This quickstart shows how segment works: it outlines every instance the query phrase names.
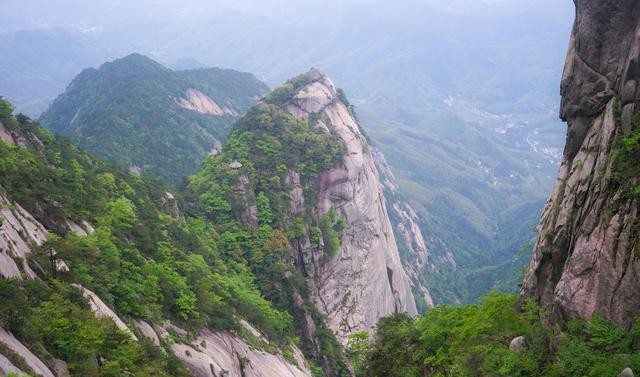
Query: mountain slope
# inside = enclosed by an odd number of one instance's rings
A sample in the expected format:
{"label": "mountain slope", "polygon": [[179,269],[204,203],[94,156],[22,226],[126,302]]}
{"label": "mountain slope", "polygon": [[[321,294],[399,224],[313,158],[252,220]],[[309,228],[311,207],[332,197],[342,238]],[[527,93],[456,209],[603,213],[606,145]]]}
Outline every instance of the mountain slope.
{"label": "mountain slope", "polygon": [[212,374],[255,377],[308,377],[312,375],[307,362],[290,338],[293,334],[291,314],[278,310],[262,296],[246,263],[228,258],[222,250],[233,243],[221,240],[213,227],[201,219],[184,216],[174,196],[155,180],[134,175],[92,158],[64,139],[53,135],[24,116],[12,117],[10,103],[0,100],[0,330],[0,373],[21,372],[49,377],[130,375],[140,376],[208,377]]}
{"label": "mountain slope", "polygon": [[201,69],[185,71],[172,71],[141,55],[134,54],[102,66],[98,69],[87,69],[75,78],[64,93],[58,97],[40,119],[47,128],[67,136],[90,152],[126,167],[131,167],[160,177],[167,182],[174,184],[196,171],[202,158],[220,145],[226,136],[232,123],[266,91],[267,87],[251,75],[228,70],[214,69]]}
{"label": "mountain slope", "polygon": [[[429,281],[435,303],[474,302],[483,292],[474,283],[484,279],[491,280],[487,286],[515,291],[525,259],[514,255],[535,236],[530,230],[551,188],[561,157],[565,131],[557,116],[557,87],[573,12],[571,2],[551,0],[496,1],[378,0],[332,2],[330,6],[284,0],[273,4],[234,2],[230,12],[219,2],[210,2],[194,8],[192,3],[173,4],[151,13],[143,4],[116,7],[128,16],[113,18],[112,13],[104,11],[106,2],[97,2],[91,10],[81,10],[87,27],[98,29],[92,34],[106,46],[116,46],[127,51],[140,51],[167,62],[190,58],[204,64],[236,68],[251,72],[273,85],[310,66],[322,67],[347,90],[353,103],[357,105],[361,123],[382,150],[396,174],[399,191],[416,211],[417,220],[437,268],[423,274]],[[35,17],[32,2],[8,1],[5,11],[28,28],[33,18],[46,18],[51,24],[74,25],[74,19],[58,7],[40,9]],[[501,268],[505,258],[509,258],[509,268]],[[524,224],[517,228],[507,224]]]}
{"label": "mountain slope", "polygon": [[[362,133],[342,92],[336,89],[330,79],[318,70],[312,70],[306,74],[298,76],[268,95],[238,122],[218,155],[208,157],[201,172],[190,179],[187,200],[196,204],[192,210],[219,226],[223,238],[246,240],[247,249],[232,251],[255,263],[269,257],[273,266],[270,270],[256,272],[261,286],[273,301],[286,303],[294,313],[306,349],[325,370],[341,366],[324,364],[323,357],[338,347],[325,341],[325,336],[317,337],[325,323],[315,318],[325,318],[329,330],[344,344],[350,334],[359,331],[372,331],[379,316],[400,312],[416,313],[416,309],[409,282],[402,267],[377,170],[366,138]],[[283,234],[290,249],[283,254],[267,256],[258,246],[264,233]],[[275,283],[277,266],[293,263],[295,268]]]}
{"label": "mountain slope", "polygon": [[[281,22],[254,14],[213,12],[202,18],[185,8],[189,24],[185,33],[183,23],[176,20],[152,35],[139,34],[136,46],[153,46],[152,51],[166,59],[189,55],[201,61],[249,70],[270,83],[275,83],[308,66],[322,67],[348,91],[352,103],[358,107],[361,123],[382,151],[396,174],[399,190],[417,212],[419,225],[438,268],[422,272],[429,281],[435,303],[456,303],[475,302],[484,293],[475,282],[487,279],[492,281],[485,286],[515,292],[527,259],[515,255],[536,236],[530,229],[536,222],[540,211],[552,185],[560,161],[565,129],[557,118],[557,88],[572,14],[571,3],[545,0],[483,3],[481,9],[468,10],[446,9],[449,4],[433,1],[377,1],[373,4],[345,4],[332,8],[335,14],[320,17],[313,13],[299,15],[312,19],[306,23]],[[215,45],[203,43],[212,35],[230,35]],[[123,39],[107,31],[101,36],[111,42]],[[510,259],[508,268],[501,268],[505,258]],[[504,226],[513,223],[527,223],[521,227]]]}
{"label": "mountain slope", "polygon": [[568,123],[567,144],[556,186],[546,204],[540,224],[538,241],[522,288],[522,297],[536,300],[560,317],[576,316],[587,320],[598,314],[630,327],[640,310],[640,261],[638,257],[640,219],[638,209],[640,174],[638,163],[640,156],[640,114],[638,89],[640,49],[638,34],[640,26],[640,5],[637,1],[579,0],[576,4],[577,14],[562,82],[562,97],[561,115]]}

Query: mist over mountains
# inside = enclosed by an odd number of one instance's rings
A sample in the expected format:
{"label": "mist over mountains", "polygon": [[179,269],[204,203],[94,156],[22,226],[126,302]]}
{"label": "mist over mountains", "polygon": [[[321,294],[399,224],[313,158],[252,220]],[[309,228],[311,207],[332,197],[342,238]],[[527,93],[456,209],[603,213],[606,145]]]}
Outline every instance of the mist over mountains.
{"label": "mist over mountains", "polygon": [[[357,1],[304,2],[282,1],[265,3],[258,1],[218,2],[188,1],[177,4],[167,1],[95,2],[89,7],[78,1],[58,1],[55,6],[36,6],[37,1],[8,1],[0,12],[1,18],[10,20],[1,27],[0,45],[23,34],[26,46],[43,42],[59,51],[55,77],[35,99],[23,96],[14,81],[0,81],[0,92],[17,103],[19,109],[36,116],[61,91],[81,69],[136,51],[167,65],[181,68],[220,67],[250,72],[273,87],[310,67],[320,67],[342,86],[358,110],[363,126],[386,156],[399,181],[402,195],[417,209],[431,254],[454,255],[455,261],[430,273],[436,302],[472,302],[486,288],[513,289],[528,255],[514,258],[518,250],[534,239],[531,231],[557,171],[566,130],[557,118],[558,86],[573,11],[570,3],[554,1]],[[7,54],[3,67],[27,72],[46,71],[51,65],[26,54]],[[62,53],[70,49],[83,51],[84,60]],[[36,85],[31,74],[26,73],[21,85]],[[479,281],[489,281],[489,286],[475,289]],[[25,29],[40,29],[36,32],[16,32]]]}

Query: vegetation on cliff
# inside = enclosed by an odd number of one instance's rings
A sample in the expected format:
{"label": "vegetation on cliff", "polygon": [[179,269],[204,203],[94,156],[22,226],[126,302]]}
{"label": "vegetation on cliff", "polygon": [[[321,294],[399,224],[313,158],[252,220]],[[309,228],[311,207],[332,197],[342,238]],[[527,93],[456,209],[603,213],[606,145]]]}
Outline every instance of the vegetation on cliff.
{"label": "vegetation on cliff", "polygon": [[[237,319],[243,318],[255,325],[275,344],[286,345],[293,334],[292,318],[287,312],[276,309],[256,287],[255,277],[245,260],[233,254],[245,246],[241,241],[232,239],[201,218],[178,216],[162,185],[153,179],[134,175],[92,158],[61,137],[55,137],[24,116],[13,117],[10,103],[0,100],[0,120],[10,132],[24,140],[25,147],[0,142],[0,181],[7,197],[22,205],[53,231],[43,245],[36,248],[31,262],[43,282],[0,280],[3,306],[0,310],[0,326],[11,331],[34,349],[66,361],[73,375],[92,376],[134,375],[139,376],[182,375],[183,367],[170,357],[143,342],[133,342],[129,335],[118,330],[110,320],[96,320],[82,294],[71,284],[79,284],[93,291],[124,319],[139,318],[155,323],[168,319],[193,331],[205,326],[215,329],[241,329]],[[286,239],[276,231],[262,237],[266,260],[272,260],[273,251],[285,249]],[[84,236],[65,230],[63,220],[87,221],[95,226],[95,232]],[[54,267],[59,258],[69,266],[69,271],[58,271]]]}
{"label": "vegetation on cliff", "polygon": [[[308,122],[295,117],[280,107],[291,95],[289,87],[298,88],[299,77],[267,97],[267,102],[255,107],[239,120],[218,155],[206,157],[201,172],[190,178],[184,199],[191,205],[187,208],[196,216],[200,216],[214,225],[222,241],[221,252],[232,260],[247,261],[263,294],[280,310],[293,315],[299,335],[303,338],[303,351],[327,372],[347,375],[348,371],[343,361],[342,348],[324,322],[322,316],[311,302],[303,273],[296,265],[297,251],[290,245],[297,245],[308,236],[315,248],[320,249],[320,238],[325,239],[324,247],[337,250],[338,234],[341,219],[334,211],[317,220],[314,216],[312,204],[316,201],[315,183],[319,174],[339,163],[345,152],[344,144],[336,136],[310,126]],[[308,207],[302,214],[293,215],[290,207],[293,185],[298,180],[303,190],[302,194]],[[308,314],[312,317],[316,329],[312,339],[305,338],[302,324]],[[298,294],[305,300],[303,307],[292,301]],[[310,344],[317,342],[317,349]]]}
{"label": "vegetation on cliff", "polygon": [[[548,314],[533,302],[527,302],[521,311],[516,311],[516,296],[492,293],[483,298],[479,304],[459,307],[437,306],[428,310],[424,316],[414,319],[402,314],[384,318],[379,321],[377,332],[369,345],[367,335],[362,333],[352,336],[349,351],[357,376],[378,377],[459,376],[543,376],[547,377],[604,376],[617,376],[625,367],[640,370],[640,321],[631,329],[621,328],[596,315],[589,323],[574,319],[562,324],[550,325]],[[511,340],[522,335],[525,340],[521,346],[510,347]]]}

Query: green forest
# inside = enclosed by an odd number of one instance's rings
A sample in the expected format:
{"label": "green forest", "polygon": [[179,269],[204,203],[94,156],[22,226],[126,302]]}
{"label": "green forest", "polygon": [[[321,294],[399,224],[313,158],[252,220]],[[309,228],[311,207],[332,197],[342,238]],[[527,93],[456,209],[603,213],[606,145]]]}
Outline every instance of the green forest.
{"label": "green forest", "polygon": [[[78,145],[92,154],[124,167],[136,166],[147,174],[155,176],[172,185],[180,183],[183,178],[195,173],[199,169],[201,160],[226,138],[234,122],[255,103],[256,99],[264,94],[268,88],[251,74],[217,68],[173,71],[142,55],[134,54],[105,64],[98,69],[86,69],[77,76],[65,91],[40,118],[43,125],[53,131],[67,136]],[[205,114],[179,106],[177,101],[186,96],[189,89],[197,90],[207,96],[222,108],[228,108],[234,112],[220,115]]]}
{"label": "green forest", "polygon": [[[366,332],[351,335],[348,351],[356,377],[421,377],[425,376],[476,377],[494,376],[523,377],[535,376],[546,377],[590,377],[617,376],[625,368],[640,369],[640,320],[630,329],[619,327],[598,316],[587,322],[575,319],[559,322],[533,302],[518,303],[516,296],[497,293],[491,293],[481,299],[481,303],[459,307],[449,306],[438,306],[431,308],[421,317],[411,318],[403,313],[380,319],[375,336],[371,340]],[[521,336],[525,338],[524,346],[510,349],[510,344],[513,339]]]}
{"label": "green forest", "polygon": [[[13,117],[11,105],[3,99],[0,103],[0,120],[10,132],[21,135],[28,141],[27,148],[0,142],[0,179],[4,193],[47,224],[56,219],[86,220],[95,225],[95,232],[87,236],[81,236],[58,227],[44,244],[34,251],[41,281],[21,281],[1,280],[0,326],[12,332],[46,360],[54,357],[66,361],[74,376],[139,376],[186,375],[184,367],[171,357],[145,342],[133,342],[129,336],[119,331],[111,321],[95,318],[82,294],[71,284],[79,284],[93,291],[124,318],[140,318],[155,322],[166,319],[194,331],[204,326],[214,329],[232,329],[242,332],[237,320],[243,318],[257,326],[273,345],[283,347],[295,340],[291,314],[274,307],[257,288],[252,270],[243,259],[232,257],[233,251],[241,248],[241,244],[199,217],[185,216],[176,217],[167,206],[164,187],[157,180],[137,176],[90,157],[63,138],[54,136],[24,116]],[[281,234],[264,235],[262,248],[275,249],[274,244],[286,249]],[[52,259],[63,259],[70,268],[68,272],[56,271]],[[103,364],[90,361],[96,359],[109,360]]]}

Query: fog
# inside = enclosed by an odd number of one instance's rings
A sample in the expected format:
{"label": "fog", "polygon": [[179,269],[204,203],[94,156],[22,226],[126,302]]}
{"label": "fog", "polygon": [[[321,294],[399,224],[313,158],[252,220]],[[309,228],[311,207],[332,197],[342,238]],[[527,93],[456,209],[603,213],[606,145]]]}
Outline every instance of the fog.
{"label": "fog", "polygon": [[77,0],[3,0],[0,16],[3,22],[0,26],[0,31],[8,32],[23,29],[63,26],[74,26],[87,29],[103,27],[141,18],[153,18],[157,20],[166,20],[178,17],[205,18],[215,14],[231,11],[238,11],[262,15],[271,19],[290,24],[299,24],[305,22],[326,22],[338,18],[364,4],[371,6],[393,5],[399,7],[414,3],[421,3],[460,14],[472,14],[477,17],[500,14],[524,14],[535,9],[543,10],[549,14],[555,14],[559,17],[565,17],[572,12],[573,6],[570,1],[546,0],[326,0],[322,1],[294,0],[185,0],[178,2],[170,0],[97,0],[89,1]]}
{"label": "fog", "polygon": [[[37,117],[83,68],[94,67],[134,52],[143,54],[173,69],[219,67],[249,72],[273,87],[314,66],[326,71],[356,106],[363,127],[386,156],[397,177],[403,194],[418,210],[425,236],[459,246],[462,255],[472,255],[481,244],[484,257],[507,261],[531,236],[531,230],[556,175],[564,143],[565,127],[558,119],[559,85],[574,15],[572,0],[347,0],[302,1],[298,0],[107,0],[0,0],[0,94],[17,104],[19,110]],[[513,224],[523,224],[522,228],[496,232]]]}

